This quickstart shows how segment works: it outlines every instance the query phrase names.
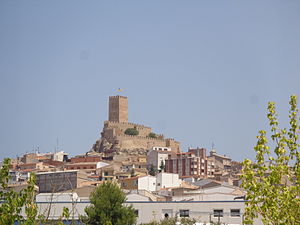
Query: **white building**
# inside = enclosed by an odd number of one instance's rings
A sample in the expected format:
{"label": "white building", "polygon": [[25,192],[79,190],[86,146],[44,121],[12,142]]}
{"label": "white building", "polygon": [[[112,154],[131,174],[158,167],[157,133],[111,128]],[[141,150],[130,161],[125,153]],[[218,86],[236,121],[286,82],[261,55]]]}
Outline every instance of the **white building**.
{"label": "white building", "polygon": [[142,195],[138,193],[130,193],[126,195],[126,200],[128,201],[141,202],[150,201],[150,198],[144,195]]}
{"label": "white building", "polygon": [[[165,161],[168,157],[168,154],[171,152],[168,150],[156,150],[152,149],[154,150],[150,150],[147,155],[147,167],[150,168],[152,164],[156,170],[157,168],[157,171],[160,171],[160,166],[162,161],[165,166]],[[159,148],[157,147],[152,147],[155,148]]]}
{"label": "white building", "polygon": [[156,185],[156,190],[160,190],[162,188],[178,187],[182,184],[182,180],[180,179],[178,174],[170,173],[161,172],[156,175],[157,184]]}
{"label": "white building", "polygon": [[[159,221],[167,216],[170,217],[185,217],[194,218],[201,224],[211,225],[219,221],[222,224],[243,225],[243,216],[245,208],[245,201],[207,201],[173,202],[163,202],[141,201],[128,201],[124,204],[132,205],[138,215],[137,224],[144,223],[149,223],[152,221]],[[79,221],[79,215],[85,215],[85,207],[89,206],[90,202],[86,201],[82,202],[78,202],[74,205],[73,202],[62,201],[64,202],[44,202],[42,203],[36,202],[40,213],[49,210],[49,219],[54,220],[60,217],[64,207],[68,207],[71,213],[70,218]],[[260,220],[256,219],[252,225],[260,225],[264,224]],[[137,195],[136,197],[141,200]]]}
{"label": "white building", "polygon": [[137,183],[138,181],[138,190],[146,190],[151,192],[156,190],[156,186],[157,182],[156,181],[156,177],[155,177],[148,175],[149,176],[145,176],[139,177]]}
{"label": "white building", "polygon": [[171,152],[171,148],[167,147],[158,147],[156,146],[152,148],[152,150],[159,151],[164,151]]}
{"label": "white building", "polygon": [[103,162],[97,162],[96,167],[98,169],[103,167],[106,166],[110,165],[110,164]]}
{"label": "white building", "polygon": [[68,153],[65,153],[64,151],[60,151],[53,154],[53,160],[55,161],[59,161],[64,162],[62,161],[67,161],[68,157]]}
{"label": "white building", "polygon": [[232,186],[228,185],[219,185],[221,186],[217,186],[206,188],[187,188],[181,187],[172,189],[172,200],[175,201],[234,201],[239,199],[240,200],[242,196],[245,196],[246,192],[237,187]]}
{"label": "white building", "polygon": [[37,195],[36,196],[36,202],[76,202],[80,201],[80,199],[77,193],[73,192],[67,192],[63,193],[40,193]]}

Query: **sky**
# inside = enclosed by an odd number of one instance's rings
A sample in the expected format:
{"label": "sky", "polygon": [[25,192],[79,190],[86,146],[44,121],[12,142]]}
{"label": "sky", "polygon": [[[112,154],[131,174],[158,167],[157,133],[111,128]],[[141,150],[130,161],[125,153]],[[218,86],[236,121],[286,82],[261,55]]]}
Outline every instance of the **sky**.
{"label": "sky", "polygon": [[56,149],[63,150],[72,156],[87,152],[100,136],[104,121],[108,119],[108,97],[119,94],[116,89],[121,88],[125,90],[121,94],[128,97],[129,105],[129,121],[150,126],[155,132],[180,141],[182,150],[186,151],[190,147],[203,147],[210,151],[213,145],[218,153],[225,154],[238,161],[256,156],[253,149],[259,129],[268,129],[266,114],[267,102],[272,101],[276,102],[281,125],[287,128],[288,120],[289,95],[293,94],[300,95],[300,1],[296,0],[208,1],[157,1],[79,1],[75,0],[53,1],[37,1],[5,0],[0,2],[0,157],[15,157],[38,149],[42,152],[52,152]]}

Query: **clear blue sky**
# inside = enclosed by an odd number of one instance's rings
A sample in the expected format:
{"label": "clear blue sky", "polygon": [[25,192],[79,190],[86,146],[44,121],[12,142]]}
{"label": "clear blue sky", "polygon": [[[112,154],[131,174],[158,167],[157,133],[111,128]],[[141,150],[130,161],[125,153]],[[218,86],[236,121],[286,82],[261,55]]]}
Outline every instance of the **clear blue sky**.
{"label": "clear blue sky", "polygon": [[267,128],[266,107],[268,101],[277,101],[282,123],[286,125],[289,95],[294,94],[300,95],[300,1],[261,1],[128,1],[20,1],[8,1],[0,1],[0,141],[0,159],[4,157],[15,157],[38,147],[43,152],[53,151],[58,137],[60,148],[72,155],[87,152],[99,136],[104,122],[107,118],[108,96],[117,94],[116,90],[121,87],[129,100],[129,121],[151,126],[156,133],[164,133],[166,137],[172,137],[181,140],[183,151],[190,147],[204,147],[210,150],[212,141],[219,153],[228,155],[237,160],[254,157],[253,148],[258,130]]}

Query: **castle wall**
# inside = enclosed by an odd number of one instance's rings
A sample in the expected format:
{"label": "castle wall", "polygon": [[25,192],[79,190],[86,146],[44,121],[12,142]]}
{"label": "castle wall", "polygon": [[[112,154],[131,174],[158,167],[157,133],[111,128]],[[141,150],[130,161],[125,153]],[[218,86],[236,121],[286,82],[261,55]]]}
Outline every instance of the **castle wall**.
{"label": "castle wall", "polygon": [[173,139],[166,139],[166,147],[170,147],[171,148],[173,152],[177,152],[177,153],[181,152],[180,147],[180,142],[176,141]]}
{"label": "castle wall", "polygon": [[162,139],[151,138],[145,137],[134,136],[128,135],[119,135],[121,136],[117,136],[116,139],[119,140],[119,145],[120,149],[135,149],[139,148],[146,149],[152,149],[152,147],[157,146],[167,147],[166,146],[166,141]]}
{"label": "castle wall", "polygon": [[[118,122],[108,121],[104,121],[104,128],[102,133],[102,137],[106,138],[110,143],[118,143],[117,146],[120,150],[127,149],[151,149],[156,146],[167,147],[171,148],[173,152],[180,152],[180,143],[172,139],[164,139],[162,134],[157,137],[159,138],[151,138],[147,136],[153,130],[149,127],[133,123]],[[124,134],[125,130],[129,128],[135,128],[139,131],[139,135],[135,136],[128,135]]]}
{"label": "castle wall", "polygon": [[104,130],[108,128],[114,128],[115,130],[115,135],[120,136],[118,135],[123,135],[126,129],[131,128],[136,128],[139,132],[139,136],[146,137],[150,132],[151,134],[152,130],[150,127],[148,127],[141,125],[133,123],[120,122],[106,121],[104,123]]}

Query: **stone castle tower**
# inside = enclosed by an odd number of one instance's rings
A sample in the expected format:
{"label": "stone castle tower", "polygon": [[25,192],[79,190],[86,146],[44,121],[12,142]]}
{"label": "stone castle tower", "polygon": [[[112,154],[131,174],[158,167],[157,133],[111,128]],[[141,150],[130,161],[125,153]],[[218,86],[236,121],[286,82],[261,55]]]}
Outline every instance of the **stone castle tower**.
{"label": "stone castle tower", "polygon": [[110,96],[109,99],[109,121],[114,122],[123,122],[127,123],[128,121],[128,101],[127,97],[121,96]]}
{"label": "stone castle tower", "polygon": [[[142,150],[146,151],[154,147],[169,147],[174,152],[180,152],[180,143],[172,139],[165,139],[163,135],[158,135],[158,133],[155,137],[148,135],[152,133],[152,128],[142,125],[128,122],[128,98],[124,96],[117,96],[110,96],[109,100],[108,121],[105,121],[103,129],[101,133],[101,138],[96,141],[91,150],[91,151],[108,153],[109,152],[113,152],[138,150]],[[126,135],[125,132],[127,128],[133,128],[138,131],[138,135],[134,136],[130,135]]]}

